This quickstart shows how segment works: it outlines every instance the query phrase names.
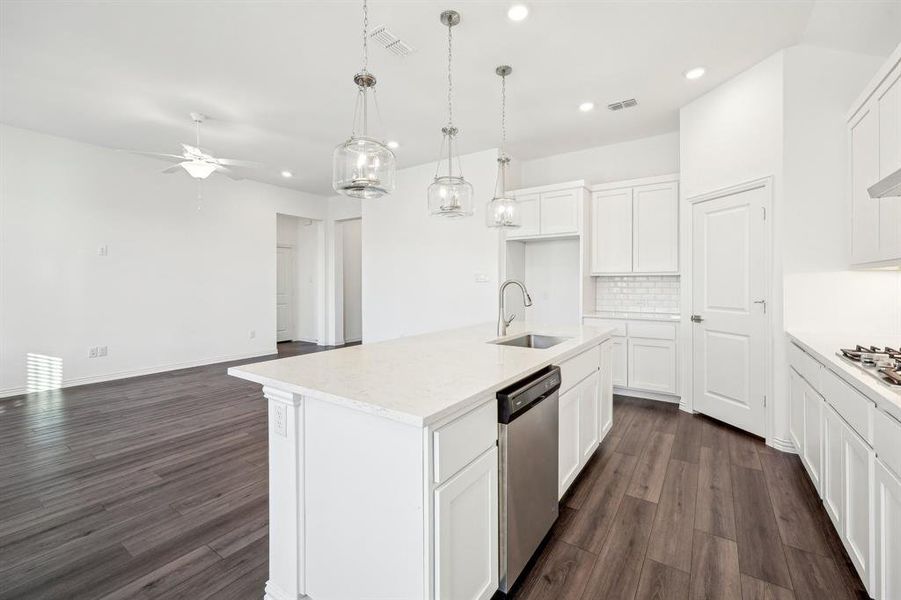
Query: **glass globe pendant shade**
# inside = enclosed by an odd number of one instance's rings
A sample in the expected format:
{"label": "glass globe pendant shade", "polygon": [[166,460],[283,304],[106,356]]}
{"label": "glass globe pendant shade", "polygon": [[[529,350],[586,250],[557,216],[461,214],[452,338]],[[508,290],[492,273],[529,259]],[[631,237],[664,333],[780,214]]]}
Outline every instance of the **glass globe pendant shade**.
{"label": "glass globe pendant shade", "polygon": [[435,216],[452,217],[458,217],[469,216],[473,214],[473,189],[471,184],[461,177],[453,176],[436,177],[428,189],[428,203],[430,214]]}
{"label": "glass globe pendant shade", "polygon": [[395,188],[396,159],[394,154],[386,145],[375,139],[356,135],[335,148],[333,155],[333,187],[336,192],[355,198],[376,198],[393,192]]}
{"label": "glass globe pendant shade", "polygon": [[496,197],[487,203],[486,214],[486,226],[493,228],[517,228],[521,226],[521,212],[515,199],[511,197]]}

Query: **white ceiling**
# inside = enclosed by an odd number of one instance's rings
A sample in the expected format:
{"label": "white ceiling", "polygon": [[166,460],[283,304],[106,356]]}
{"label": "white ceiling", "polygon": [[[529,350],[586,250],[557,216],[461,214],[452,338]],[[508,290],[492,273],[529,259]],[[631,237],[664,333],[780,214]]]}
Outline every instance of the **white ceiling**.
{"label": "white ceiling", "polygon": [[[435,159],[445,112],[446,31],[437,18],[446,7],[461,11],[462,23],[455,31],[455,120],[460,128],[460,151],[465,153],[498,145],[499,83],[493,68],[506,62],[515,68],[508,82],[510,152],[520,160],[672,131],[678,127],[678,108],[775,51],[801,41],[884,56],[901,40],[901,1],[564,2],[530,1],[530,18],[518,24],[505,18],[509,2],[467,1],[447,2],[370,0],[371,25],[386,24],[417,52],[400,59],[375,46],[370,49],[370,69],[377,75],[384,136],[400,141],[399,164],[406,167]],[[192,140],[189,112],[198,111],[211,116],[204,128],[204,146],[220,156],[260,161],[267,167],[245,173],[251,178],[317,193],[330,193],[331,150],[350,133],[355,88],[351,78],[360,66],[360,2],[220,1],[47,2],[5,0],[0,5],[0,122],[111,147],[160,152],[176,151],[178,142]],[[603,108],[608,102],[637,97],[639,107],[614,113]],[[696,65],[707,66],[708,76],[692,83],[681,72]],[[599,107],[592,113],[579,113],[577,106],[588,99]],[[284,168],[297,174],[291,181],[279,177]]]}

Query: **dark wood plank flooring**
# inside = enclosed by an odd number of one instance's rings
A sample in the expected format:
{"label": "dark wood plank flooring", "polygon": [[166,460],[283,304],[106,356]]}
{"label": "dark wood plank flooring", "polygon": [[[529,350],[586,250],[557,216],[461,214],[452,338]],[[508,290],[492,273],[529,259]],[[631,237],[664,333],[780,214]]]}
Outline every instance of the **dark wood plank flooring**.
{"label": "dark wood plank flooring", "polygon": [[[266,406],[257,385],[226,376],[227,363],[167,373],[0,400],[0,599],[93,599],[207,598],[244,600],[260,598],[268,572]],[[704,417],[681,413],[672,405],[617,396],[613,428],[561,504],[561,516],[514,597],[521,599],[743,599],[864,598],[863,588],[797,458],[771,450],[758,439]],[[281,357],[323,350],[310,344],[280,344]]]}

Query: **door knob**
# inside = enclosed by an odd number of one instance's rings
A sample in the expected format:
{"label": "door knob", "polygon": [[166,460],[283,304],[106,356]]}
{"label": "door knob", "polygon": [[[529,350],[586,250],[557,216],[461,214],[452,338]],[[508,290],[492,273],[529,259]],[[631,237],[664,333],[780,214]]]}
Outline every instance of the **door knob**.
{"label": "door knob", "polygon": [[704,320],[702,316],[698,315],[691,315],[690,320],[695,323],[699,323],[703,321]]}

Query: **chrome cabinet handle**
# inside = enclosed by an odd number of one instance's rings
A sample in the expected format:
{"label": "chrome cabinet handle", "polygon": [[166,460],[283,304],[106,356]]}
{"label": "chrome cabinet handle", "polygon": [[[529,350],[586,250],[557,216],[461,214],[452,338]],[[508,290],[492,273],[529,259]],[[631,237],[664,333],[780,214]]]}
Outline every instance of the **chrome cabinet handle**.
{"label": "chrome cabinet handle", "polygon": [[690,320],[695,323],[699,323],[703,321],[704,320],[702,316],[700,315],[691,315]]}

